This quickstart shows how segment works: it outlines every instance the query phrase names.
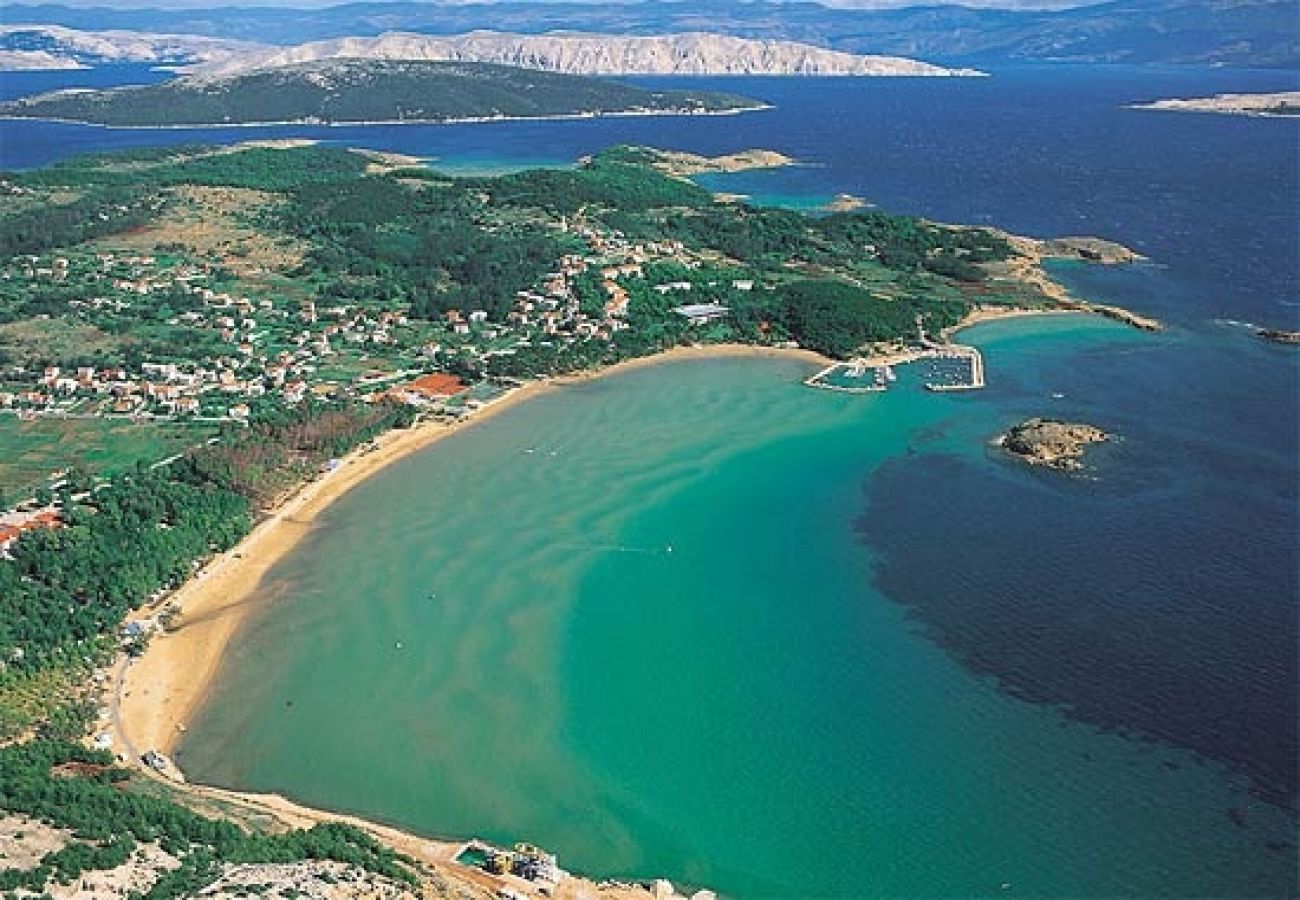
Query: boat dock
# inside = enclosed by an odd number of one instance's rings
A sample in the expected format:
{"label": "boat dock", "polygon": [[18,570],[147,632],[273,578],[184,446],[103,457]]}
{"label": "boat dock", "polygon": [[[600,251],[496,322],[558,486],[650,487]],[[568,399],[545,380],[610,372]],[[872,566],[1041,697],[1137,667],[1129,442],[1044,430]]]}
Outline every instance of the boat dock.
{"label": "boat dock", "polygon": [[803,384],[814,388],[852,394],[876,393],[885,391],[897,380],[894,368],[919,363],[928,363],[923,384],[928,391],[939,392],[975,390],[986,387],[984,362],[979,349],[963,345],[935,343],[922,335],[919,345],[884,357],[868,357],[832,364],[804,380]]}
{"label": "boat dock", "polygon": [[846,363],[833,363],[803,381],[806,386],[822,389],[853,394],[880,392],[887,389],[883,381],[878,375],[869,380],[865,378],[867,368],[865,362],[859,359]]}
{"label": "boat dock", "polygon": [[958,362],[965,371],[954,371],[945,366],[936,365],[931,374],[931,379],[924,384],[927,390],[938,392],[973,390],[980,389],[986,386],[983,358],[979,350],[973,347],[958,345],[933,345],[928,351],[930,360]]}

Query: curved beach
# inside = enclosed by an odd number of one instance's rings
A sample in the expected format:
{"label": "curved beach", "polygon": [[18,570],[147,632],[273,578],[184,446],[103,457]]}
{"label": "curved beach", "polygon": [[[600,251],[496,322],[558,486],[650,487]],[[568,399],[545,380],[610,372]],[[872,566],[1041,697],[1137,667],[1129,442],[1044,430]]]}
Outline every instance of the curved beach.
{"label": "curved beach", "polygon": [[154,613],[166,603],[180,609],[179,627],[155,636],[139,659],[118,661],[111,705],[115,744],[134,763],[146,749],[170,754],[182,734],[186,722],[205,698],[227,644],[257,607],[249,599],[267,572],[308,534],[322,511],[348,491],[388,465],[430,445],[468,425],[483,420],[550,387],[546,382],[536,382],[490,402],[464,421],[453,423],[427,422],[406,430],[388,432],[376,440],[377,449],[354,451],[342,460],[337,469],[304,485],[268,514],[238,546],[213,558],[176,592],[137,613],[136,618]]}
{"label": "curved beach", "polygon": [[238,546],[213,558],[177,591],[138,611],[134,619],[153,615],[166,604],[180,609],[179,627],[156,635],[139,658],[119,660],[114,670],[109,701],[114,746],[134,765],[147,749],[170,755],[183,735],[186,724],[205,700],[221,665],[223,653],[240,628],[259,609],[253,595],[268,572],[308,534],[324,510],[345,493],[393,463],[556,386],[686,358],[775,356],[806,359],[810,364],[824,365],[830,361],[814,351],[737,345],[677,347],[663,353],[631,360],[599,371],[534,382],[510,392],[456,423],[425,423],[408,430],[390,431],[376,440],[377,449],[350,453],[336,470],[311,481],[274,508]]}

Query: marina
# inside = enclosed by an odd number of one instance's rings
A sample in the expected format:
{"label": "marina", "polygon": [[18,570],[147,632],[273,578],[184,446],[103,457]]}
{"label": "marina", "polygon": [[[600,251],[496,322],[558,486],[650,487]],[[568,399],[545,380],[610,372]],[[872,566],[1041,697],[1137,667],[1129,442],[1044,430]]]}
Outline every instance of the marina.
{"label": "marina", "polygon": [[917,339],[911,344],[884,349],[872,355],[831,364],[803,381],[806,386],[845,393],[861,394],[882,392],[897,381],[896,367],[924,362],[922,383],[927,390],[934,392],[974,390],[985,387],[985,374],[982,353],[975,347],[935,341],[927,335],[922,319],[919,315],[916,320]]}
{"label": "marina", "polygon": [[908,365],[922,363],[922,382],[926,390],[937,392],[976,390],[985,387],[985,374],[982,353],[973,347],[925,342],[921,345],[884,356],[859,358],[846,362],[833,363],[803,381],[806,386],[845,393],[862,394],[883,392],[898,381],[897,368]]}

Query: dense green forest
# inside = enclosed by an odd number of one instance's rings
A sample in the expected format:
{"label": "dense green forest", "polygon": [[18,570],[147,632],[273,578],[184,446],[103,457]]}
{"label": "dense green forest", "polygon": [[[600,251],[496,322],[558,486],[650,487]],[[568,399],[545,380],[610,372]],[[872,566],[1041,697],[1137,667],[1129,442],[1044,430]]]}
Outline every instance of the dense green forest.
{"label": "dense green forest", "polygon": [[111,755],[61,741],[38,740],[0,748],[0,810],[21,814],[73,833],[67,847],[48,853],[34,869],[0,869],[0,891],[44,891],[50,883],[68,884],[85,872],[110,869],[126,862],[141,844],[154,844],[179,859],[182,865],[162,875],[143,898],[149,900],[191,896],[212,881],[223,863],[279,863],[309,860],[334,860],[405,883],[415,882],[407,861],[357,828],[336,822],[276,835],[249,832],[229,822],[205,818],[169,800],[131,789],[132,774],[114,767]]}
{"label": "dense green forest", "polygon": [[962,317],[960,308],[940,306],[932,309],[910,300],[881,300],[860,288],[840,282],[807,280],[790,284],[782,289],[782,310],[788,330],[802,345],[834,357],[845,357],[867,342],[892,340],[903,334],[915,333],[915,322],[918,316],[924,317],[928,328],[938,329],[955,324]]}
{"label": "dense green forest", "polygon": [[435,186],[416,191],[387,176],[371,176],[350,181],[304,186],[292,192],[288,203],[277,215],[277,224],[314,246],[302,272],[327,275],[331,283],[321,293],[322,299],[379,302],[404,308],[419,317],[434,318],[449,309],[486,310],[499,320],[513,303],[515,293],[536,283],[563,253],[579,249],[579,245],[533,223],[489,221],[469,185]]}
{"label": "dense green forest", "polygon": [[307,63],[220,78],[188,76],[153,85],[71,93],[46,94],[0,104],[0,115],[51,118],[110,125],[155,126],[301,121],[340,122],[433,121],[477,117],[533,117],[631,111],[699,111],[736,109],[757,106],[754,100],[714,92],[650,90],[611,80],[478,63],[340,59]]}

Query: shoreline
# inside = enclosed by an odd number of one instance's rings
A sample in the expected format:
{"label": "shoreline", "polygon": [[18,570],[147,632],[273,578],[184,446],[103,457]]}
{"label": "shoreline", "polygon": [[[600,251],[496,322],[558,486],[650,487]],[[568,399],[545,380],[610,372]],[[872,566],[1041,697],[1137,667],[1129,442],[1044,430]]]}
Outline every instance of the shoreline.
{"label": "shoreline", "polygon": [[327,128],[365,127],[372,126],[486,124],[525,121],[535,122],[584,120],[615,117],[662,117],[727,116],[773,109],[772,104],[763,104],[715,110],[675,109],[654,110],[642,109],[511,116],[473,116],[420,119],[334,121],[283,120],[254,122],[198,123],[142,125],[138,124],[113,124],[51,116],[29,116],[0,114],[0,120],[15,121],[33,121],[109,129],[151,131],[170,130],[300,127]]}
{"label": "shoreline", "polygon": [[[140,755],[151,749],[170,757],[185,733],[186,723],[207,699],[228,644],[258,608],[249,601],[269,571],[309,534],[324,511],[343,495],[392,464],[529,399],[558,388],[620,373],[688,359],[767,357],[799,359],[820,366],[832,361],[808,349],[725,344],[681,346],[607,367],[528,383],[490,402],[455,423],[427,422],[406,429],[389,431],[376,438],[377,450],[356,449],[344,457],[336,470],[304,484],[271,509],[235,547],[209,560],[176,590],[136,610],[127,621],[150,618],[167,605],[180,609],[175,630],[156,633],[138,659],[120,658],[114,663],[108,703],[114,751],[126,755],[128,764],[141,769]],[[173,764],[173,769],[183,781],[183,772]]]}
{"label": "shoreline", "polygon": [[327,508],[350,490],[393,463],[552,387],[549,382],[537,381],[511,391],[456,422],[428,422],[382,434],[373,442],[378,449],[357,448],[343,458],[336,470],[305,483],[270,510],[236,546],[210,559],[176,590],[135,611],[127,621],[150,618],[167,605],[179,609],[178,628],[155,634],[137,659],[120,659],[114,664],[113,693],[109,704],[115,751],[127,755],[127,762],[139,768],[139,755],[150,749],[170,756],[184,732],[186,720],[204,703],[227,646],[255,609],[248,601],[270,569],[301,542]]}
{"label": "shoreline", "polygon": [[982,324],[1009,319],[1048,316],[1079,315],[1083,316],[1096,314],[1089,310],[1050,307],[1046,308],[1022,307],[976,307],[969,312],[957,323],[941,330],[940,337],[946,342],[960,332]]}
{"label": "shoreline", "polygon": [[[552,390],[616,374],[689,359],[738,358],[794,358],[815,366],[831,360],[814,350],[734,344],[680,346],[599,369],[525,383],[452,423],[430,422],[386,432],[372,442],[377,449],[356,448],[332,471],[302,485],[273,507],[236,546],[209,560],[177,589],[135,610],[126,621],[150,618],[168,605],[180,609],[176,630],[155,633],[138,659],[119,651],[102,694],[110,716],[105,728],[113,738],[112,751],[131,770],[170,786],[187,805],[229,819],[233,808],[245,817],[270,818],[291,829],[328,822],[347,822],[454,882],[496,891],[500,886],[494,877],[454,862],[462,850],[478,838],[432,837],[357,815],[307,806],[279,793],[244,791],[189,782],[171,756],[185,732],[185,721],[206,702],[230,642],[259,609],[250,599],[272,567],[295,549],[333,502],[393,463],[424,450],[451,435]],[[574,872],[559,894],[572,899],[595,896],[617,900],[642,900],[653,895],[635,881],[590,879]],[[149,749],[167,757],[166,772],[154,772],[140,757]]]}

